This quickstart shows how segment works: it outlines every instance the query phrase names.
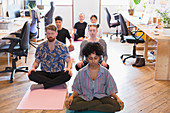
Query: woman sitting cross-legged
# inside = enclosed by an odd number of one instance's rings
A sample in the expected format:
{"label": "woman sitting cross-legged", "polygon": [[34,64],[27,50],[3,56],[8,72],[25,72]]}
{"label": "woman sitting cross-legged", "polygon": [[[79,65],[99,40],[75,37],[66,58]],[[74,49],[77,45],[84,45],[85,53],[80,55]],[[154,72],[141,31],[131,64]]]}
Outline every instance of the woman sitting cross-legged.
{"label": "woman sitting cross-legged", "polygon": [[87,111],[85,110],[92,111],[110,112],[114,112],[122,110],[124,108],[124,104],[120,98],[115,94],[119,91],[117,91],[117,87],[115,82],[112,76],[108,70],[99,64],[99,60],[102,54],[103,54],[103,50],[102,46],[98,43],[88,43],[83,49],[83,54],[87,57],[89,64],[88,64],[79,71],[75,79],[72,87],[73,93],[65,102],[66,107],[70,110],[79,111]]}
{"label": "woman sitting cross-legged", "polygon": [[97,36],[98,29],[98,25],[94,24],[90,24],[92,25],[88,25],[88,31],[90,35],[90,36],[87,40],[83,40],[80,46],[80,53],[79,58],[80,56],[80,60],[76,65],[76,67],[75,65],[77,71],[83,67],[88,64],[88,63],[87,59],[84,59],[84,53],[83,55],[82,50],[87,43],[92,42],[97,42],[102,45],[104,49],[103,48],[103,52],[102,56],[99,61],[100,64],[108,69],[109,69],[109,66],[106,62],[108,57],[107,54],[107,45],[105,41],[103,39],[99,39]]}

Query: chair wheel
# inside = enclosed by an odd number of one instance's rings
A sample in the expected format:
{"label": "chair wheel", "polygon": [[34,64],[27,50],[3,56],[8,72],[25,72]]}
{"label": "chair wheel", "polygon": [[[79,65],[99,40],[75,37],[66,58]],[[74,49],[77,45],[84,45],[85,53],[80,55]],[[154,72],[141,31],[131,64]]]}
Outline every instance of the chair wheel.
{"label": "chair wheel", "polygon": [[11,69],[11,67],[6,67],[5,70],[7,70]]}
{"label": "chair wheel", "polygon": [[13,79],[12,80],[11,78],[10,83],[13,83]]}

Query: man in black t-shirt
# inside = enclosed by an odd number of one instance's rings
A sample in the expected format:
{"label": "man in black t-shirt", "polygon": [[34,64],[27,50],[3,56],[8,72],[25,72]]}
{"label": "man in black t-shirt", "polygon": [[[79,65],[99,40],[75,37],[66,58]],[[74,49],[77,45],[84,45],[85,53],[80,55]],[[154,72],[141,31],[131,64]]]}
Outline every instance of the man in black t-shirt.
{"label": "man in black t-shirt", "polygon": [[79,21],[75,23],[74,27],[72,28],[74,28],[74,32],[73,33],[74,39],[75,41],[79,40],[83,40],[85,36],[85,29],[87,25],[87,24],[84,20],[84,15],[85,14],[81,13],[79,15]]}
{"label": "man in black t-shirt", "polygon": [[66,43],[66,36],[70,42],[70,45],[72,45],[72,42],[71,37],[68,30],[62,27],[62,17],[60,16],[58,16],[55,18],[55,22],[58,30],[58,35],[56,37],[57,40],[63,42],[65,45]]}

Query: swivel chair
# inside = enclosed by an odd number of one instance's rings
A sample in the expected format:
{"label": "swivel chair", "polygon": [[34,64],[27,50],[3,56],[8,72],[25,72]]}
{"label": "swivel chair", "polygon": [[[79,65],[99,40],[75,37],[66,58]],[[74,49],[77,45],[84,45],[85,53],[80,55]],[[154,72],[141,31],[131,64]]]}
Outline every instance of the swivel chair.
{"label": "swivel chair", "polygon": [[120,24],[119,19],[119,15],[120,14],[116,13],[113,14],[116,21],[113,23],[111,23],[111,16],[107,8],[105,8],[107,16],[107,23],[109,27],[109,28],[113,28],[116,27],[116,31],[117,32],[113,33],[112,32],[107,34],[107,38],[108,36],[108,34],[112,34],[110,37],[111,40],[112,38],[113,37],[111,36],[116,35],[117,38],[119,33],[120,34],[118,31],[118,27]]}
{"label": "swivel chair", "polygon": [[[33,9],[32,11],[31,9],[32,17],[32,21],[30,25],[30,37],[29,35],[30,39],[36,38],[39,38],[39,28],[40,30],[39,26],[40,18],[40,14],[38,10],[39,9]],[[21,37],[21,32],[17,32],[15,33],[11,33],[11,35],[15,35],[17,37]],[[35,48],[37,47],[34,45],[39,45],[33,42],[29,41],[30,45],[31,45]],[[37,34],[37,30],[38,28],[38,32]]]}
{"label": "swivel chair", "polygon": [[51,24],[53,20],[54,6],[53,4],[55,3],[51,2],[50,3],[51,8],[50,9],[45,16],[45,27],[50,24]]}
{"label": "swivel chair", "polygon": [[[33,9],[32,11],[31,9],[32,15],[32,21],[30,27],[30,39],[38,39],[39,37],[39,28],[40,30],[39,26],[40,18],[40,14],[38,10],[39,9]],[[37,47],[34,45],[39,45],[35,43],[30,41],[30,44],[35,48]],[[37,31],[38,29],[38,33]]]}
{"label": "swivel chair", "polygon": [[[121,30],[121,34],[122,40],[123,40],[128,43],[132,43],[134,44],[133,47],[133,53],[131,54],[125,54],[121,55],[121,59],[123,59],[124,56],[129,56],[125,58],[124,57],[123,63],[125,63],[126,59],[130,58],[134,58],[143,57],[143,55],[136,55],[136,45],[139,43],[144,43],[144,40],[140,37],[142,37],[144,33],[143,31],[139,31],[139,29],[138,29],[134,31],[130,31],[128,28],[125,21],[124,20],[123,16],[120,14],[119,15]],[[138,32],[142,32],[143,33],[139,36],[134,35]],[[129,28],[131,28],[136,27],[134,26],[130,27]],[[129,34],[130,32],[130,36]]]}
{"label": "swivel chair", "polygon": [[[0,73],[11,72],[12,72],[10,78],[10,83],[14,82],[13,81],[14,74],[17,72],[28,72],[28,67],[21,67],[16,67],[16,63],[18,60],[18,56],[20,60],[21,58],[21,57],[25,56],[25,60],[27,58],[29,46],[29,42],[30,28],[30,24],[27,22],[25,22],[24,26],[21,33],[20,37],[13,37],[1,38],[4,40],[10,40],[10,43],[0,47],[0,52],[6,52],[11,53],[13,57],[12,62],[12,67],[6,67],[4,71],[0,71]],[[24,68],[26,69],[24,70],[23,68]],[[26,60],[25,61],[26,63]]]}

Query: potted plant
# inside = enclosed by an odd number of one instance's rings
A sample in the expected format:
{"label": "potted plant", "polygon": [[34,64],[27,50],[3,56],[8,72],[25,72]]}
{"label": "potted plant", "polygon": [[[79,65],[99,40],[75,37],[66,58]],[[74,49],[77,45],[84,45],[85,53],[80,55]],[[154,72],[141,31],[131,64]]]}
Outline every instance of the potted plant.
{"label": "potted plant", "polygon": [[163,10],[165,11],[161,11],[157,9],[155,10],[159,15],[160,13],[161,19],[161,20],[163,23],[163,27],[164,31],[163,29],[165,35],[170,35],[170,14],[169,16],[170,10],[168,9]]}
{"label": "potted plant", "polygon": [[32,19],[32,14],[31,10],[35,8],[36,4],[36,3],[31,6],[30,6],[29,2],[26,6],[29,10],[30,16]]}
{"label": "potted plant", "polygon": [[137,5],[142,1],[140,0],[130,0],[129,3],[129,10],[128,8],[129,15],[133,16],[134,12],[134,7],[135,9],[134,4]]}

